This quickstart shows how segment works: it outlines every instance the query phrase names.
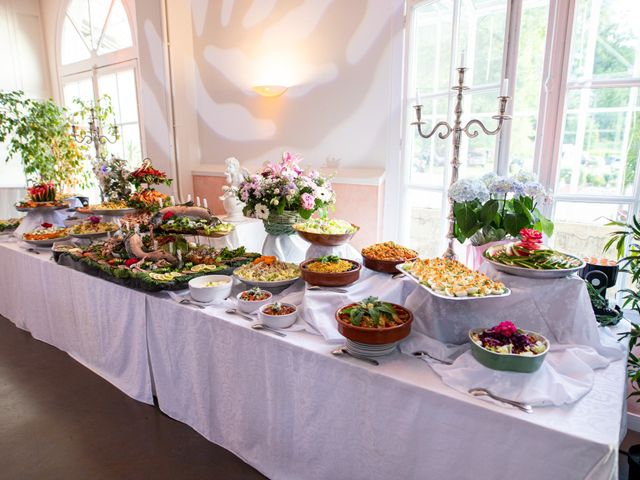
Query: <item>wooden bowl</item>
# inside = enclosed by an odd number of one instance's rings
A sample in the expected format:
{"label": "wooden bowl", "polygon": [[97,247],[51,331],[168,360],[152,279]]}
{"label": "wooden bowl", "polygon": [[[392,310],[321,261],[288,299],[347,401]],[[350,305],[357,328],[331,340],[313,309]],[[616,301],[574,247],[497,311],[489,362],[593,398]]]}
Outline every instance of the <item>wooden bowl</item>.
{"label": "wooden bowl", "polygon": [[409,259],[399,260],[382,260],[376,259],[369,257],[363,255],[363,262],[364,266],[372,270],[383,273],[388,273],[393,274],[398,273],[397,265],[414,260],[418,257],[417,256],[413,258]]}
{"label": "wooden bowl", "polygon": [[320,246],[339,246],[349,242],[353,236],[357,233],[360,227],[354,224],[351,224],[356,230],[352,232],[343,234],[335,234],[313,233],[300,230],[294,227],[298,235],[305,240],[312,244]]}
{"label": "wooden bowl", "polygon": [[413,313],[406,308],[396,304],[392,304],[398,314],[409,317],[403,324],[392,327],[377,329],[353,326],[350,322],[341,318],[341,311],[356,304],[352,303],[342,307],[336,311],[335,317],[338,324],[338,331],[345,337],[353,341],[366,344],[380,345],[389,344],[400,341],[408,336],[410,332],[413,319]]}
{"label": "wooden bowl", "polygon": [[307,265],[316,261],[318,259],[310,259],[300,263],[301,276],[306,282],[312,285],[331,287],[337,287],[346,286],[357,281],[359,278],[361,269],[361,265],[355,261],[347,259],[342,259],[356,266],[356,268],[345,272],[336,273],[322,272],[315,272],[311,271],[306,268]]}

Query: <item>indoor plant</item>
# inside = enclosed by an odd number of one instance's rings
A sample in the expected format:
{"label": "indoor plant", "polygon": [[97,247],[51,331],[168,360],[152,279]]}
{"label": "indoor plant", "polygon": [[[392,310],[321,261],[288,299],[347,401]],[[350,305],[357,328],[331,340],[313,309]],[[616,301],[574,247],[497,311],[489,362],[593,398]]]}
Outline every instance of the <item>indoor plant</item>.
{"label": "indoor plant", "polygon": [[88,186],[90,180],[88,173],[84,168],[84,147],[77,144],[71,134],[71,121],[66,109],[57,105],[51,100],[38,100],[27,98],[23,91],[0,92],[0,142],[7,142],[7,160],[15,156],[20,156],[27,183],[54,183],[60,192],[73,192],[76,188]]}
{"label": "indoor plant", "polygon": [[246,204],[243,210],[244,215],[263,220],[267,233],[278,235],[290,235],[294,233],[293,225],[304,219],[308,219],[315,211],[322,210],[326,212],[327,207],[335,202],[335,196],[329,180],[314,170],[303,170],[299,165],[301,158],[286,151],[279,163],[267,163],[259,173],[245,177],[239,186],[237,194],[240,201]]}

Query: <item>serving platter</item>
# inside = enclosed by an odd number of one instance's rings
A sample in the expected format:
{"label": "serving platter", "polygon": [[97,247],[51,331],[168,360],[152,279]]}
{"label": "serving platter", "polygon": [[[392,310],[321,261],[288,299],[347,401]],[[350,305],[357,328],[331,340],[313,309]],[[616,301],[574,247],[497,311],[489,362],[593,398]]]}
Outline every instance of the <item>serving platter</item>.
{"label": "serving platter", "polygon": [[114,233],[113,231],[111,232],[96,232],[80,234],[72,233],[69,235],[74,238],[85,239],[92,239],[104,237],[108,235],[108,233]]}
{"label": "serving platter", "polygon": [[567,254],[563,252],[557,252],[562,255],[580,261],[580,265],[574,267],[563,269],[532,269],[510,265],[503,264],[494,260],[488,255],[496,249],[503,246],[500,245],[488,248],[483,257],[484,260],[490,264],[495,270],[522,277],[542,279],[551,279],[567,277],[578,272],[583,269],[586,264],[583,260],[573,255]]}
{"label": "serving platter", "polygon": [[76,209],[79,213],[86,214],[113,216],[123,216],[129,213],[133,213],[137,210],[134,208],[108,209],[103,209],[97,208],[93,209],[89,208]]}
{"label": "serving platter", "polygon": [[481,296],[465,296],[457,297],[444,295],[436,291],[425,285],[416,277],[410,272],[405,270],[404,267],[407,263],[403,263],[396,266],[399,272],[406,274],[406,277],[434,296],[442,299],[456,301],[465,301],[489,299],[506,297],[511,295],[511,290],[505,286],[505,293],[500,294]]}
{"label": "serving platter", "polygon": [[20,206],[16,203],[15,207],[18,212],[30,212],[34,211],[41,212],[46,212],[55,211],[68,208],[68,204],[60,205],[48,206],[26,207]]}
{"label": "serving platter", "polygon": [[64,237],[59,237],[50,239],[36,240],[29,240],[22,238],[21,240],[29,244],[39,247],[52,247],[55,242],[59,242],[68,240],[70,239],[69,235]]}

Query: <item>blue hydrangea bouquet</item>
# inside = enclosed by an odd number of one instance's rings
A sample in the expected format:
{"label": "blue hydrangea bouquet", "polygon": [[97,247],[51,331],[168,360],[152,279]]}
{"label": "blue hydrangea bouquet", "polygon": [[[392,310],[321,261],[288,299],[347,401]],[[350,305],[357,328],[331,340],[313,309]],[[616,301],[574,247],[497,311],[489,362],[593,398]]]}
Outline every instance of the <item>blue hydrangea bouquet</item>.
{"label": "blue hydrangea bouquet", "polygon": [[478,179],[461,179],[454,183],[449,189],[449,197],[454,203],[455,237],[463,244],[467,238],[474,245],[482,245],[511,237],[515,238],[522,228],[535,228],[550,237],[553,233],[554,224],[539,211],[538,205],[550,202],[551,196],[531,172],[522,171],[511,177],[501,177],[492,172]]}

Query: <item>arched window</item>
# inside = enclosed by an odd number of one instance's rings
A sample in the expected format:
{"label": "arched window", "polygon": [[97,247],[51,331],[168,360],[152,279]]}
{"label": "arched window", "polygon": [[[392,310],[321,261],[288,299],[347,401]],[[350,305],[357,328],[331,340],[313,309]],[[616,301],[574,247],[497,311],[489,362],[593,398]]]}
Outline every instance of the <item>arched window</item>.
{"label": "arched window", "polygon": [[137,83],[137,51],[129,11],[130,3],[125,0],[71,0],[66,7],[61,26],[59,60],[63,103],[72,110],[74,109],[73,99],[78,98],[84,101],[94,100],[106,95],[110,96],[115,116],[115,120],[120,132],[120,138],[117,143],[108,146],[109,152],[127,160],[132,167],[138,165],[143,157]]}

